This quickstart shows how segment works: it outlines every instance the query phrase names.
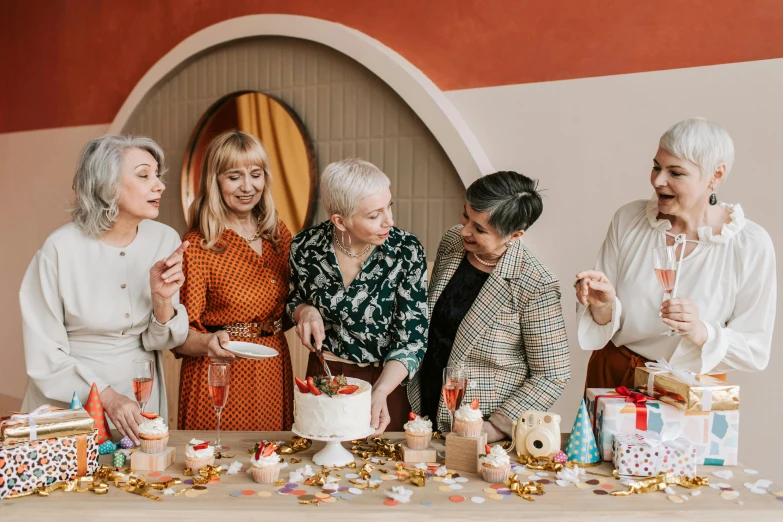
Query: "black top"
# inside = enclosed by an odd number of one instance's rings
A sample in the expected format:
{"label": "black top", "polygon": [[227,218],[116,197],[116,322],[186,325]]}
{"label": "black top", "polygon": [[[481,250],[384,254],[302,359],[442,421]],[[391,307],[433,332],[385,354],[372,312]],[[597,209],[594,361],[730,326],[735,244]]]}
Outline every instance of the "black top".
{"label": "black top", "polygon": [[428,337],[428,347],[421,365],[421,415],[428,415],[430,419],[436,419],[441,393],[443,369],[447,366],[456,333],[464,317],[468,312],[490,274],[475,268],[465,256],[433,308]]}

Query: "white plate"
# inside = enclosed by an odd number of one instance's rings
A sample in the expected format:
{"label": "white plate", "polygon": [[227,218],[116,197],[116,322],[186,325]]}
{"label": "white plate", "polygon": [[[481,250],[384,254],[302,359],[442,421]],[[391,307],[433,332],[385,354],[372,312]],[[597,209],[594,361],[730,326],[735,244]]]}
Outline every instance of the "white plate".
{"label": "white plate", "polygon": [[245,342],[235,341],[230,341],[226,349],[241,358],[256,359],[263,359],[273,357],[278,355],[278,351],[272,348],[263,345]]}

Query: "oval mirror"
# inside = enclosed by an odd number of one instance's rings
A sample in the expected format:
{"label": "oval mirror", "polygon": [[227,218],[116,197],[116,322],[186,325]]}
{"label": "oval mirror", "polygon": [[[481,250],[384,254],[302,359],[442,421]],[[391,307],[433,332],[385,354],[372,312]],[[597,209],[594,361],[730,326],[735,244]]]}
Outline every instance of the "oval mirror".
{"label": "oval mirror", "polygon": [[182,175],[182,202],[186,220],[189,206],[195,198],[199,183],[202,166],[207,147],[213,138],[224,131],[235,129],[255,135],[262,143],[269,158],[272,177],[272,194],[279,216],[293,235],[310,225],[314,216],[316,200],[317,170],[313,145],[305,128],[295,113],[283,103],[265,94],[258,92],[243,92],[229,95],[216,102],[202,117],[193,132],[186,151]]}

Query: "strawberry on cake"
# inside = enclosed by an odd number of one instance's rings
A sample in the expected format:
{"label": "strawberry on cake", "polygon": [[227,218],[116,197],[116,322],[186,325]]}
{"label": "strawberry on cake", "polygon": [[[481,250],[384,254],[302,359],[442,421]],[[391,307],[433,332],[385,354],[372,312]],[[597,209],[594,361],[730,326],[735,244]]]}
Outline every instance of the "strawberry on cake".
{"label": "strawberry on cake", "polygon": [[254,450],[254,455],[250,458],[251,466],[251,473],[255,482],[263,484],[269,484],[273,483],[278,479],[280,468],[280,457],[275,451],[279,448],[274,442],[266,443],[262,441],[255,445]]}
{"label": "strawberry on cake", "polygon": [[323,377],[308,377],[306,382],[296,378],[296,387],[294,391],[294,429],[306,437],[363,437],[370,431],[371,403],[372,386],[368,382],[358,379],[341,376],[331,378]]}

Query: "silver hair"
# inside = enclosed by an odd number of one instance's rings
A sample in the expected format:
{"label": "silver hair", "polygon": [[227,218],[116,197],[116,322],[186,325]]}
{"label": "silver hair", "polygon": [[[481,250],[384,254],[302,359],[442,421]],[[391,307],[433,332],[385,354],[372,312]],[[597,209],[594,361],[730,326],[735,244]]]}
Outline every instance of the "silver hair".
{"label": "silver hair", "polygon": [[360,159],[348,158],[329,164],[326,168],[321,178],[320,187],[321,202],[328,215],[338,214],[349,220],[359,209],[359,201],[366,196],[376,193],[390,186],[390,180],[380,169],[371,163]]}
{"label": "silver hair", "polygon": [[732,167],[734,159],[734,147],[733,142],[728,132],[718,125],[703,118],[690,118],[677,123],[668,129],[660,138],[659,147],[679,159],[690,161],[700,167],[702,175],[706,174],[710,175],[716,171],[721,164],[725,164],[727,176]]}
{"label": "silver hair", "polygon": [[71,211],[72,221],[85,235],[96,238],[113,227],[119,213],[118,201],[120,193],[121,169],[125,151],[132,149],[139,149],[149,152],[158,163],[158,171],[162,175],[164,171],[164,153],[160,146],[149,138],[125,135],[104,135],[90,141],[82,150],[73,183],[76,199],[75,204]]}

